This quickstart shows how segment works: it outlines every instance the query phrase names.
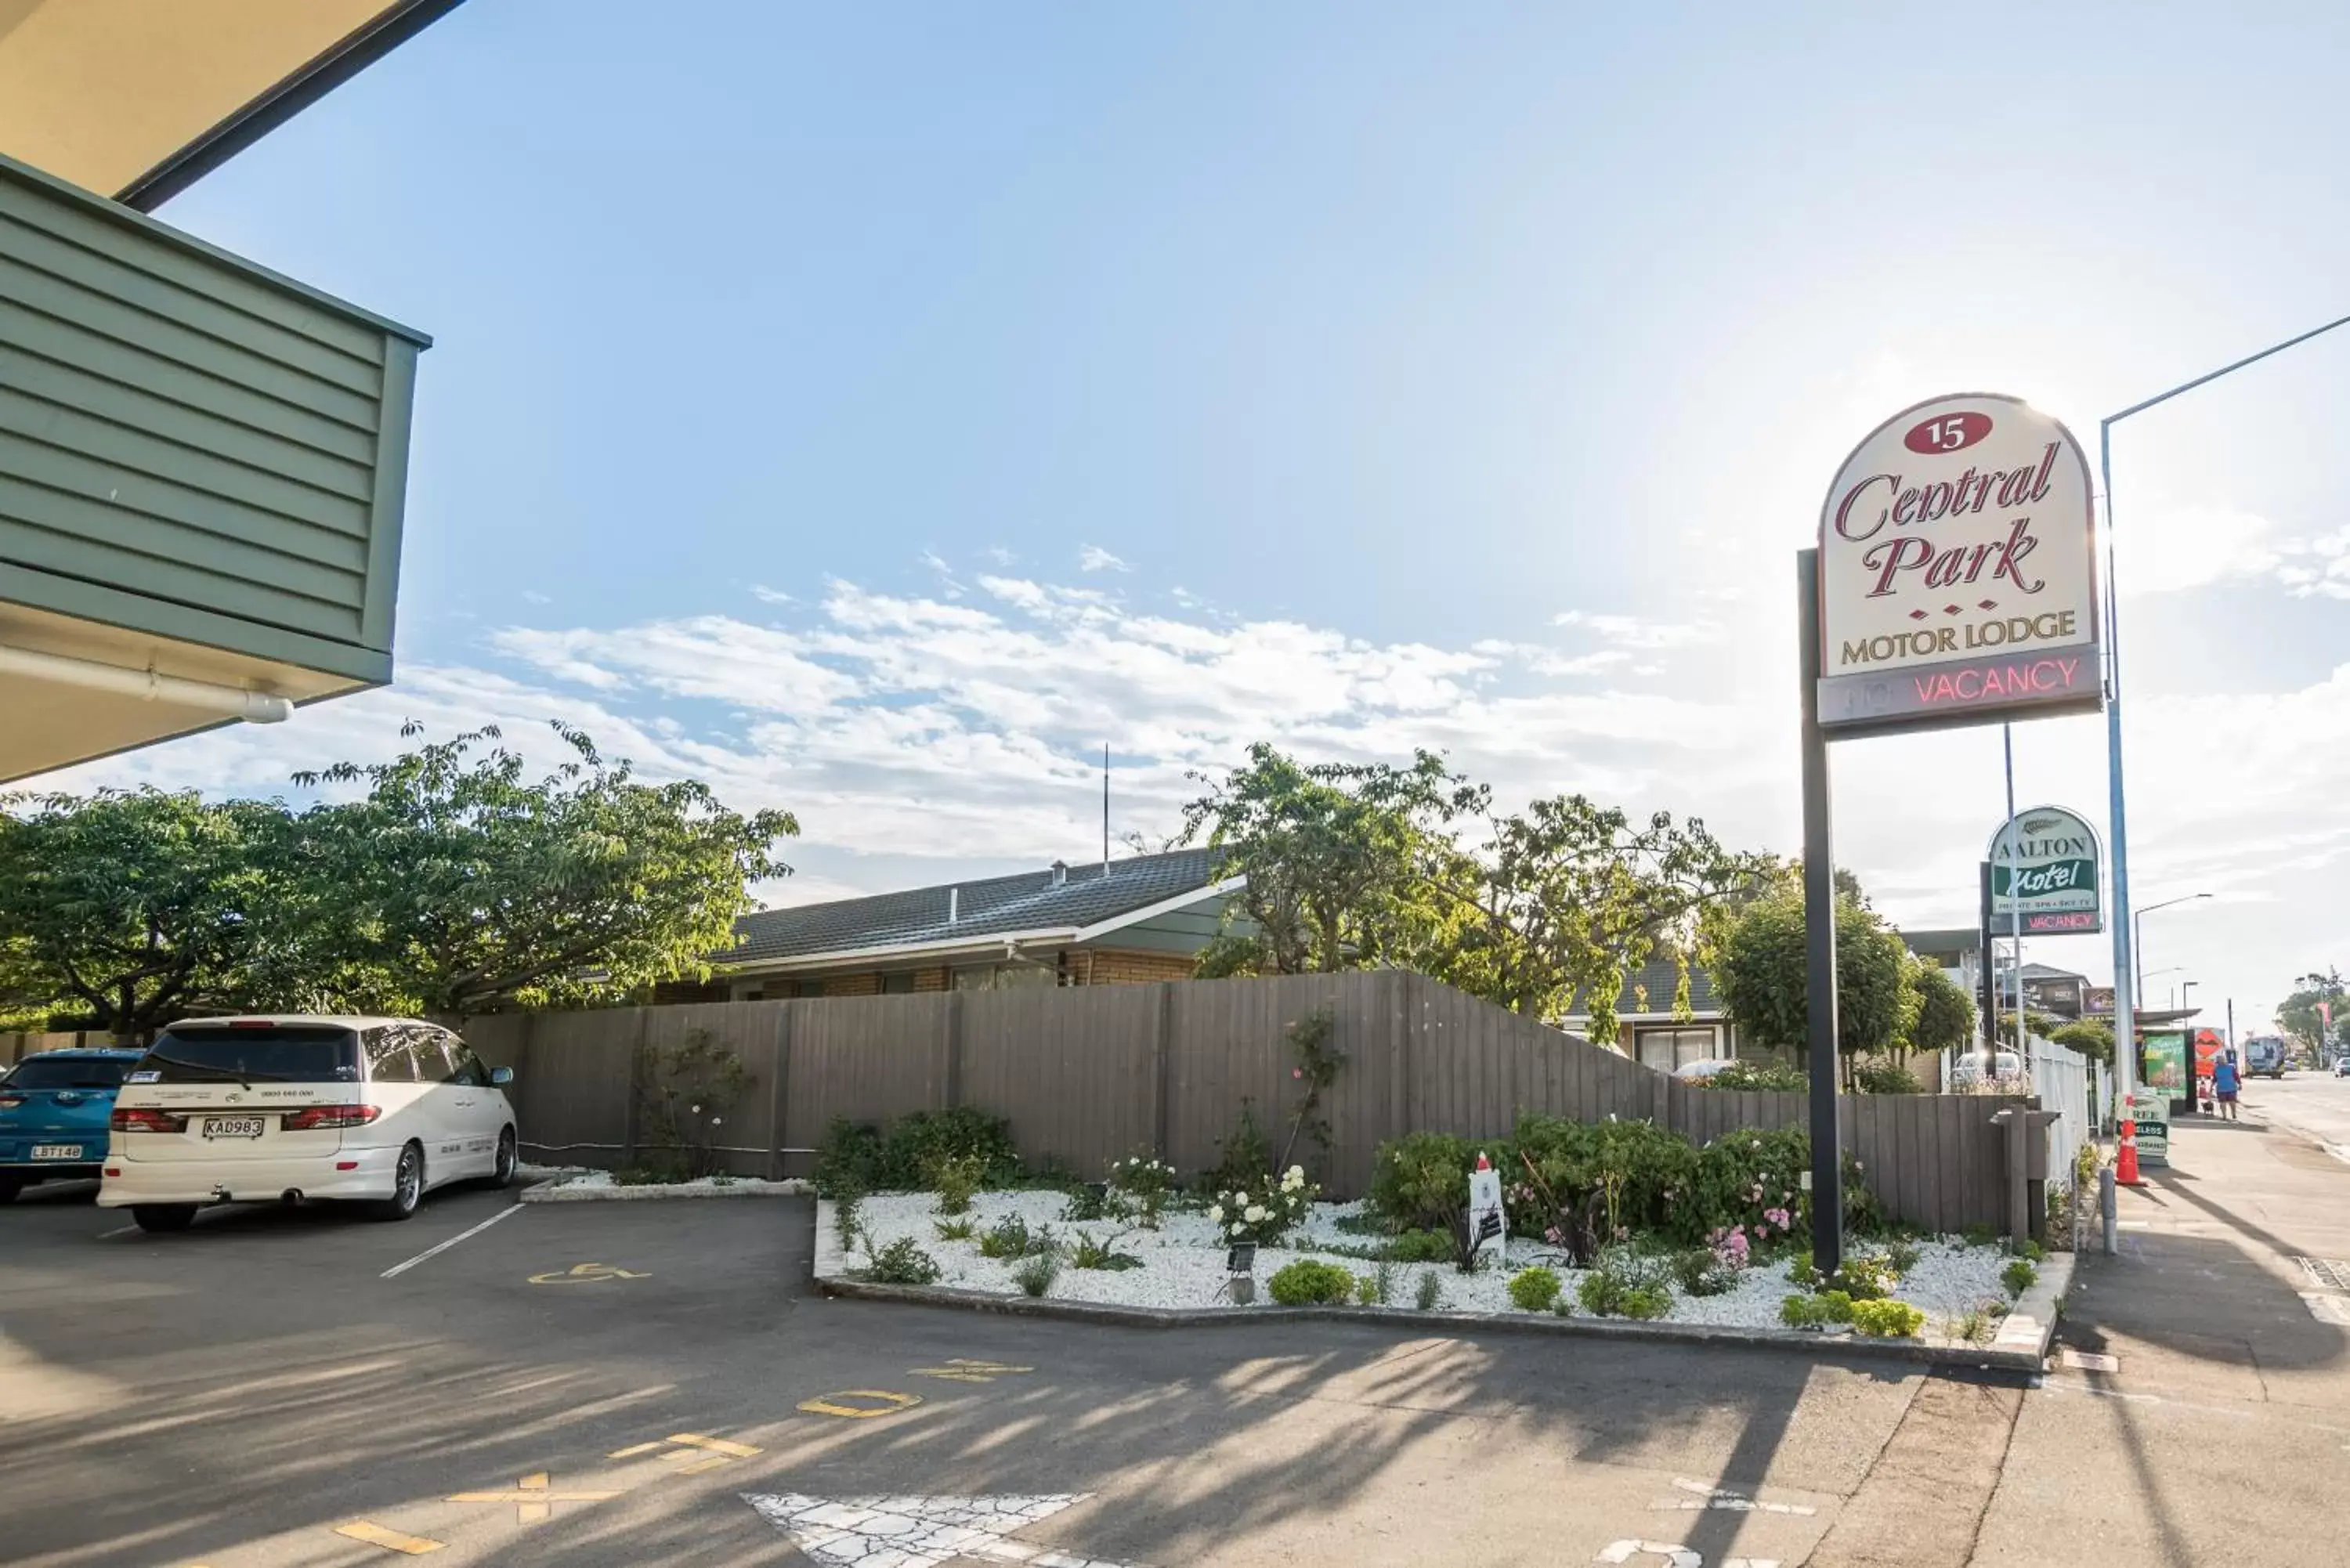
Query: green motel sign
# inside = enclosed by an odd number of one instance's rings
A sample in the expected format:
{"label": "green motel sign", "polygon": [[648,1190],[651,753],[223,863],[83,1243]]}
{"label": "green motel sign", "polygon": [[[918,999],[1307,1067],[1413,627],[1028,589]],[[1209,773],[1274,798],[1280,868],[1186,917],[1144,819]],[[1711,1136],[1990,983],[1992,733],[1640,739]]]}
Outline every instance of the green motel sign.
{"label": "green motel sign", "polygon": [[1995,933],[2012,930],[2019,917],[2025,934],[2093,934],[2104,929],[2100,878],[2101,849],[2095,829],[2080,815],[2061,807],[2043,806],[2021,812],[1995,833],[1989,849],[1992,885],[1991,927]]}

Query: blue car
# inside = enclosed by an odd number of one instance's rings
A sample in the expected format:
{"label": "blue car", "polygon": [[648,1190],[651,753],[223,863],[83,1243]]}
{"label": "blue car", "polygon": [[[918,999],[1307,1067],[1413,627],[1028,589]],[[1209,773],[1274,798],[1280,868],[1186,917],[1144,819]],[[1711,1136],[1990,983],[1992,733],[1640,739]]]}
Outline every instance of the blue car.
{"label": "blue car", "polygon": [[0,1080],[0,1204],[11,1203],[25,1187],[50,1180],[98,1179],[108,1150],[109,1116],[124,1074],[145,1054],[140,1049],[77,1048],[46,1051],[24,1058]]}

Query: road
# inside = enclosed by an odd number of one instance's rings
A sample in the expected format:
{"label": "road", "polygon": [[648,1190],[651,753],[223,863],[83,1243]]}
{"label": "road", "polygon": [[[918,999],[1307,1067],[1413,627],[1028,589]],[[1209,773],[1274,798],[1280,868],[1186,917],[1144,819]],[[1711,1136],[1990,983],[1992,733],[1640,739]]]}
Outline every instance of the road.
{"label": "road", "polygon": [[[2350,1170],[2284,1134],[2189,1128],[2124,1257],[2090,1269],[2074,1334],[2121,1361],[2115,1373],[2067,1369],[2038,1382],[1925,1376],[1898,1364],[1769,1353],[1266,1321],[1250,1327],[1159,1333],[834,1301],[806,1293],[811,1207],[784,1199],[515,1206],[510,1193],[445,1194],[407,1225],[356,1223],[328,1210],[225,1210],[181,1236],[146,1237],[69,1191],[36,1191],[0,1218],[0,1558],[15,1563],[342,1568],[429,1554],[436,1563],[764,1563],[900,1568],[948,1561],[906,1543],[952,1537],[971,1560],[1112,1565],[1700,1563],[1922,1568],[2115,1562],[2339,1564],[2333,1523],[2350,1469],[2345,1339],[2272,1284],[2241,1323],[2192,1298],[2207,1270],[2242,1266],[2165,1225],[2242,1230],[2312,1224],[2309,1193],[2350,1194]],[[2221,1222],[2195,1203],[2192,1177],[2255,1217]],[[2164,1300],[2200,1318],[2185,1336],[2143,1320]]]}
{"label": "road", "polygon": [[2253,1079],[2246,1084],[2243,1093],[2243,1106],[2261,1116],[2309,1135],[2350,1159],[2350,1077],[2336,1077],[2328,1073],[2304,1071],[2290,1074],[2281,1079]]}

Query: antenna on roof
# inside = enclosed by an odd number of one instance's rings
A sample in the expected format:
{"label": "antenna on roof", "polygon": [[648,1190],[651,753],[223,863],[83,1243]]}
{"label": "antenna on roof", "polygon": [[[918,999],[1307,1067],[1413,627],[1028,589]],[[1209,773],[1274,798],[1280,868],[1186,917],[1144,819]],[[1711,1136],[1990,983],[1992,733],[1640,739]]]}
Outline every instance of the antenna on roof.
{"label": "antenna on roof", "polygon": [[1103,875],[1106,880],[1110,873],[1110,812],[1109,791],[1110,750],[1108,742],[1105,742],[1103,748],[1103,849],[1102,863]]}

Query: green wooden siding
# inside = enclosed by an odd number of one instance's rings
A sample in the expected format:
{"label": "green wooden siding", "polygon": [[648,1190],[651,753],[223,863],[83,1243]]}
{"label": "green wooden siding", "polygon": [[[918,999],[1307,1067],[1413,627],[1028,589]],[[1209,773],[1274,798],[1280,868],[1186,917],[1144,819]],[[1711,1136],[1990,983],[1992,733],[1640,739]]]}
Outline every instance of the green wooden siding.
{"label": "green wooden siding", "polygon": [[388,679],[415,356],[429,339],[0,157],[0,596],[68,613],[102,601],[109,619],[143,630],[202,628],[201,641],[270,658],[318,643],[349,649],[323,662],[372,679]]}

